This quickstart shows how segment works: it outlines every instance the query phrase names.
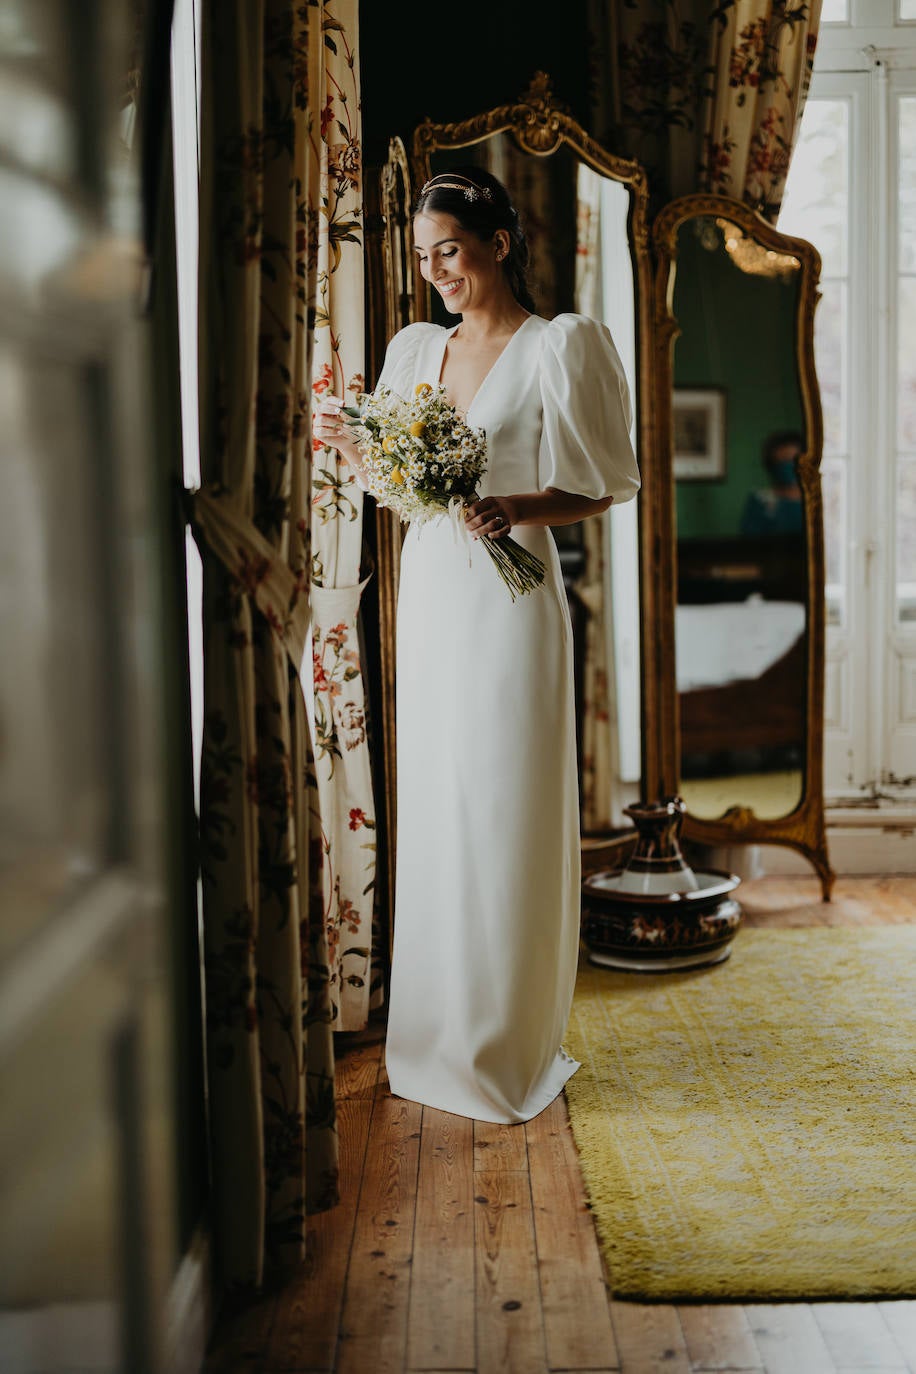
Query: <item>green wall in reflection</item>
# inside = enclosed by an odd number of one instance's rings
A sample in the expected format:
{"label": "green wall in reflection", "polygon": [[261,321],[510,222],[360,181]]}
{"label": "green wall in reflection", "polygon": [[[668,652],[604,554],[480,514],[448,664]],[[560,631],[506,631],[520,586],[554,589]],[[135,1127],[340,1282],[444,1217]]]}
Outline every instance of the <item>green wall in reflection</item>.
{"label": "green wall in reflection", "polygon": [[675,484],[678,538],[706,538],[739,534],[743,509],[751,492],[768,486],[761,455],[765,438],[777,430],[804,430],[795,348],[796,281],[748,274],[735,267],[722,246],[711,252],[702,245],[691,220],[679,231],[674,310],[681,332],[674,349],[674,387],[723,389],[726,396],[726,480],[680,481]]}

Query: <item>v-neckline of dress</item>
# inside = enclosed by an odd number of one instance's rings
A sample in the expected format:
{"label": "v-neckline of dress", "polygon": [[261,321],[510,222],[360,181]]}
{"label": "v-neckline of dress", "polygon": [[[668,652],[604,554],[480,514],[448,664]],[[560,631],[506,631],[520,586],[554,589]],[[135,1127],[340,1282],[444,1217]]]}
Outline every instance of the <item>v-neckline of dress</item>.
{"label": "v-neckline of dress", "polygon": [[[529,314],[512,334],[480,382],[469,405],[463,412],[465,420],[469,420],[471,412],[493,374],[519,334],[522,333],[531,320],[537,317],[533,314]],[[448,341],[460,326],[461,321],[456,325],[444,331],[442,347],[437,374],[437,385],[442,385],[442,374]]]}

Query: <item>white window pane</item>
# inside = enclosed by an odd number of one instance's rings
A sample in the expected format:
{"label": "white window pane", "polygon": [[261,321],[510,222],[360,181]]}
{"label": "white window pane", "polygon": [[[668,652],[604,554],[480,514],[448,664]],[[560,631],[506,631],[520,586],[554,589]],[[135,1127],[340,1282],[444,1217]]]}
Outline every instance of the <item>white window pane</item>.
{"label": "white window pane", "polygon": [[829,624],[838,625],[844,623],[847,534],[847,499],[848,469],[845,461],[827,459],[821,466],[826,565],[826,592]]}
{"label": "white window pane", "polygon": [[850,131],[849,102],[844,99],[809,99],[804,109],[798,143],[792,157],[786,190],[777,225],[782,231],[811,241],[821,254],[825,276],[846,276],[848,269],[849,172]]}
{"label": "white window pane", "polygon": [[904,277],[899,280],[897,296],[898,330],[898,424],[898,443],[901,448],[916,448],[916,277]]}
{"label": "white window pane", "polygon": [[815,318],[815,357],[824,421],[824,454],[844,453],[847,449],[847,286],[844,281],[827,280],[821,283],[822,297],[817,307]]}
{"label": "white window pane", "polygon": [[[849,23],[850,19],[849,8],[849,0],[824,0],[821,13],[821,23]],[[904,4],[908,0],[902,0]]]}
{"label": "white window pane", "polygon": [[897,615],[899,620],[916,622],[916,459],[907,459],[899,462],[896,498],[897,521],[896,538],[897,600]]}
{"label": "white window pane", "polygon": [[898,16],[901,21],[912,21],[916,20],[916,0],[899,0]]}
{"label": "white window pane", "polygon": [[916,98],[908,97],[900,100],[898,123],[899,136],[898,147],[899,247],[899,270],[903,272],[916,272]]}

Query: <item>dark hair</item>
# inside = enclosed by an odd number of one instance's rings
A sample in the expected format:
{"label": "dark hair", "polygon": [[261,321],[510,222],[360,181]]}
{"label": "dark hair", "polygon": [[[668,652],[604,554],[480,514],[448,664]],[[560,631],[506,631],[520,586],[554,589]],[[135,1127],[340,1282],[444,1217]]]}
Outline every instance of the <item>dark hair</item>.
{"label": "dark hair", "polygon": [[790,445],[798,449],[799,454],[805,451],[805,440],[802,434],[796,430],[776,431],[768,435],[764,443],[762,456],[764,464],[769,471],[775,463],[775,455],[778,449]]}
{"label": "dark hair", "polygon": [[450,215],[467,231],[474,234],[484,242],[490,241],[498,230],[504,230],[509,235],[509,250],[502,265],[514,298],[527,310],[536,314],[537,308],[526,281],[530,250],[516,210],[504,185],[486,169],[468,164],[435,176],[420,192],[412,214],[439,212]]}

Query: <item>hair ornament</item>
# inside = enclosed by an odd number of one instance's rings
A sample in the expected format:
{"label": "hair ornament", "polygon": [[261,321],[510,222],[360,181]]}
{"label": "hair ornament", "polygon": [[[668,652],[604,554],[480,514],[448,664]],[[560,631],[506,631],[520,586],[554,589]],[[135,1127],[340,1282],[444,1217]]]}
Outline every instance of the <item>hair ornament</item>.
{"label": "hair ornament", "polygon": [[462,191],[468,201],[472,203],[482,198],[489,202],[493,202],[493,191],[488,187],[481,187],[469,179],[457,174],[442,173],[427,181],[420,193],[421,200],[430,191],[434,189],[453,189]]}

